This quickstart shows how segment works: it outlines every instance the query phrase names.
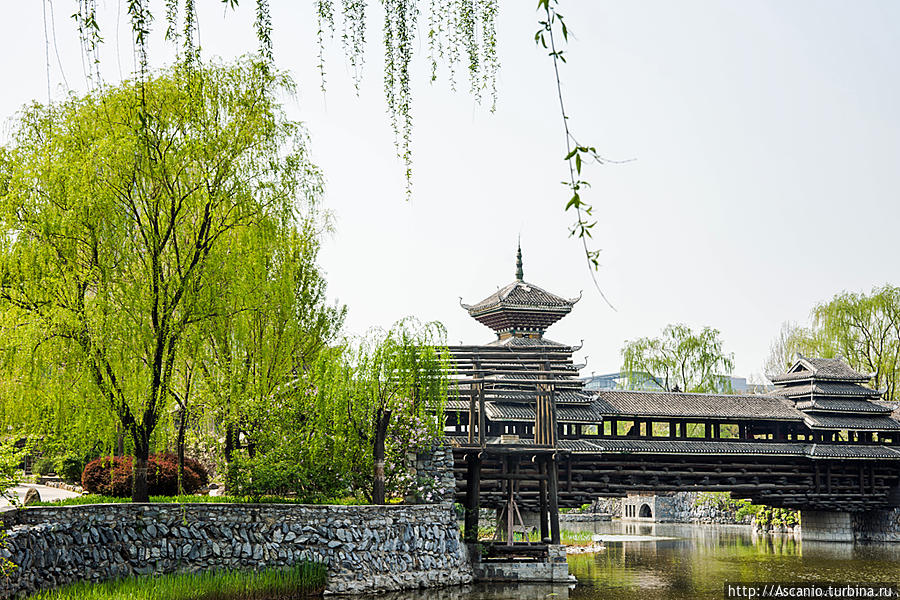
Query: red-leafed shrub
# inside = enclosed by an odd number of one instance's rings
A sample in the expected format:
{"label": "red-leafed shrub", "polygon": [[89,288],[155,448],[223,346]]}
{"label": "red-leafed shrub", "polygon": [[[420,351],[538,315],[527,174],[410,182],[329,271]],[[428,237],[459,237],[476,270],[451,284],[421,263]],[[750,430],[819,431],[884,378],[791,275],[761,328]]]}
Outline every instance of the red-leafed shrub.
{"label": "red-leafed shrub", "polygon": [[[150,456],[148,471],[148,484],[151,495],[164,495],[169,496],[177,494],[177,456],[167,453],[161,453]],[[193,493],[208,483],[208,475],[204,466],[194,459],[185,457],[182,486],[185,494]]]}
{"label": "red-leafed shrub", "polygon": [[131,495],[132,489],[132,457],[112,457],[106,456],[91,461],[85,466],[82,476],[82,486],[86,492],[117,497],[126,497]]}
{"label": "red-leafed shrub", "polygon": [[[86,466],[82,475],[82,485],[86,492],[118,497],[129,497],[132,493],[132,457],[102,457],[89,462]],[[173,496],[177,494],[177,457],[171,453],[150,454],[147,474],[149,495]],[[193,493],[208,483],[208,473],[200,462],[186,457],[184,461],[184,469],[182,485],[185,494]]]}

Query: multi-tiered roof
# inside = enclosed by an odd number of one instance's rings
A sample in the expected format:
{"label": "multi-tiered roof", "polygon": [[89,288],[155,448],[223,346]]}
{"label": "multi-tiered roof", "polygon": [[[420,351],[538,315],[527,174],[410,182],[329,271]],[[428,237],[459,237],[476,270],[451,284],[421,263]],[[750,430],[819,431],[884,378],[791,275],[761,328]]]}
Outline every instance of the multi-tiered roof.
{"label": "multi-tiered roof", "polygon": [[561,345],[544,338],[543,335],[547,328],[569,313],[580,298],[568,299],[558,296],[523,280],[523,274],[521,247],[517,251],[516,280],[474,305],[461,304],[472,317],[495,331],[498,338],[488,345],[495,346],[504,345],[523,346],[548,345]]}
{"label": "multi-tiered roof", "polygon": [[892,409],[877,401],[883,393],[865,386],[872,376],[854,370],[840,358],[808,358],[798,354],[794,365],[784,374],[771,376],[771,380],[776,384],[776,394],[793,402],[795,408],[801,411],[805,422],[810,429],[819,430],[887,431],[900,429],[900,424],[889,416]]}
{"label": "multi-tiered roof", "polygon": [[[475,408],[466,398],[478,395],[484,403],[484,416],[488,422],[535,425],[539,419],[538,398],[545,398],[552,407],[552,428],[557,423],[593,422],[594,416],[589,407],[592,397],[583,391],[583,383],[578,377],[579,365],[573,364],[572,355],[576,348],[549,340],[543,336],[547,328],[570,312],[579,299],[567,299],[524,281],[521,248],[517,249],[516,280],[474,305],[461,304],[472,317],[495,331],[498,337],[486,345],[450,347],[460,378],[457,389],[462,399],[448,403],[447,412],[463,414]],[[467,418],[475,420],[474,413]],[[491,434],[501,433],[495,430]]]}

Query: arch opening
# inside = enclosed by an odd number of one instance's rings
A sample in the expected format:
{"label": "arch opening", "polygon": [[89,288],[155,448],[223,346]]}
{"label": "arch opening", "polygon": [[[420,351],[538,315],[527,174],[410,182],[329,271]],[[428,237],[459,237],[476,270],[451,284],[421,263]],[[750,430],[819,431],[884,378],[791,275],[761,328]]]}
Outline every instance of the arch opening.
{"label": "arch opening", "polygon": [[648,504],[644,503],[640,507],[638,516],[642,518],[652,518],[652,510]]}

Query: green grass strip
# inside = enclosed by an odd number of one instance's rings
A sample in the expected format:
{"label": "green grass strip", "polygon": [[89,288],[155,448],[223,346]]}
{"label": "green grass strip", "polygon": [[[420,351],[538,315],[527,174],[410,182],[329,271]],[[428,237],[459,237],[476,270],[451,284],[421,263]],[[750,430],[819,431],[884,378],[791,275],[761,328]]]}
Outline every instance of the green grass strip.
{"label": "green grass strip", "polygon": [[292,567],[254,572],[246,571],[215,571],[130,578],[100,583],[81,582],[50,590],[43,590],[29,596],[29,600],[294,600],[302,596],[322,595],[326,581],[326,566],[320,562],[305,561]]}
{"label": "green grass strip", "polygon": [[[294,498],[266,496],[259,498],[228,496],[184,495],[180,496],[150,496],[150,503],[222,503],[245,504],[253,503],[272,504],[310,504]],[[28,506],[47,506],[51,507],[96,504],[119,503],[130,503],[132,499],[117,497],[91,494],[58,500],[37,502]],[[358,503],[353,499],[335,499],[321,504],[336,504],[345,505]]]}

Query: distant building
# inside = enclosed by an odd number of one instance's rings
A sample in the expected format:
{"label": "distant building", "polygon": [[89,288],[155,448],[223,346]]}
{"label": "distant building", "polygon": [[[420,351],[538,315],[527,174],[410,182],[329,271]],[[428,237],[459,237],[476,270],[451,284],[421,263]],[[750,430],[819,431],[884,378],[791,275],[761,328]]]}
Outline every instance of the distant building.
{"label": "distant building", "polygon": [[[591,376],[584,378],[586,390],[630,390],[653,391],[665,391],[653,378],[649,373],[634,373],[630,379],[627,372],[617,372]],[[743,377],[726,376],[723,378],[731,383],[731,393],[739,394],[768,391],[773,386],[765,386],[764,390],[759,385],[748,384],[747,378]],[[723,392],[729,391],[726,389],[716,391]]]}

